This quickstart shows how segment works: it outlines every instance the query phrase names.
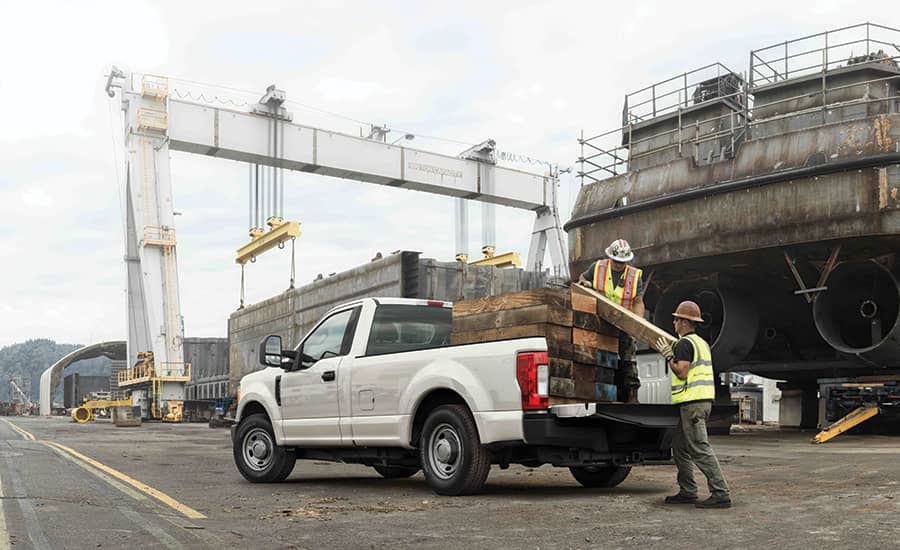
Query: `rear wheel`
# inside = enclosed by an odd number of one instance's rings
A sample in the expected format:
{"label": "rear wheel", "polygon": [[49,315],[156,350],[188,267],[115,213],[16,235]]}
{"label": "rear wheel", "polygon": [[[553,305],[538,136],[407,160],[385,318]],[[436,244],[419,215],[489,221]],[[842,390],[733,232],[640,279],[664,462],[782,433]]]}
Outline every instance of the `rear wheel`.
{"label": "rear wheel", "polygon": [[263,414],[257,413],[242,419],[237,429],[233,443],[233,453],[236,466],[246,480],[256,483],[269,483],[282,481],[289,476],[296,462],[295,452],[276,445],[274,432],[268,418]]}
{"label": "rear wheel", "polygon": [[590,488],[609,488],[617,486],[625,480],[631,471],[631,466],[588,466],[584,467],[569,467],[573,476],[582,486]]}
{"label": "rear wheel", "polygon": [[420,469],[416,467],[392,466],[374,465],[373,467],[378,474],[387,479],[397,479],[408,478],[416,474]]}
{"label": "rear wheel", "polygon": [[461,405],[444,405],[435,409],[425,421],[419,443],[420,457],[423,472],[428,483],[437,494],[453,496],[475,493],[482,488],[490,469],[490,456],[487,450],[481,445],[475,422],[467,408]]}

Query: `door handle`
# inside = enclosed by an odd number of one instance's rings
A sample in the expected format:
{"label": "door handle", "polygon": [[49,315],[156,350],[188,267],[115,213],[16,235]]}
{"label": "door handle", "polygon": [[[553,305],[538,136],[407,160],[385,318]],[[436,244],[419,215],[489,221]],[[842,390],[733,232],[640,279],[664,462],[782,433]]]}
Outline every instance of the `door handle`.
{"label": "door handle", "polygon": [[328,371],[324,371],[321,376],[322,380],[327,382],[336,380],[335,379],[335,371],[332,370]]}

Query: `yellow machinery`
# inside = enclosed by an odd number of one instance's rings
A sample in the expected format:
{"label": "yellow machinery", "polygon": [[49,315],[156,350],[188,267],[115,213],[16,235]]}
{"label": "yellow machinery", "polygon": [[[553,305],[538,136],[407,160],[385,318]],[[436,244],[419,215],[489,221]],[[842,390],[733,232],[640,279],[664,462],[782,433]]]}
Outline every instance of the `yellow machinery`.
{"label": "yellow machinery", "polygon": [[814,443],[824,443],[879,414],[880,408],[876,405],[865,405],[857,408],[815,436],[812,441]]}
{"label": "yellow machinery", "polygon": [[118,406],[132,406],[132,398],[116,400],[108,399],[90,399],[86,397],[82,405],[76,408],[71,411],[71,416],[76,423],[85,423],[94,420],[95,414],[99,414],[101,411],[105,411]]}
{"label": "yellow machinery", "polygon": [[118,373],[117,381],[119,388],[128,389],[133,392],[138,391],[146,391],[149,402],[150,417],[157,420],[172,422],[181,422],[183,417],[184,400],[164,399],[164,385],[169,383],[182,384],[190,381],[191,363],[164,363],[157,365],[152,351],[145,351],[137,354],[139,360],[134,366]]}

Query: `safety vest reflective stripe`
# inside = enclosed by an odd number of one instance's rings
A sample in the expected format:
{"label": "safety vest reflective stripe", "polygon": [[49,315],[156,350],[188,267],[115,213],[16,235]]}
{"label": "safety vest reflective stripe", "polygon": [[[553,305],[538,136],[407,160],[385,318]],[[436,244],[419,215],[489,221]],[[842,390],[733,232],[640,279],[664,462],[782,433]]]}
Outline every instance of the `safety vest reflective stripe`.
{"label": "safety vest reflective stripe", "polygon": [[715,386],[715,380],[699,380],[688,383],[687,385],[672,386],[672,392],[682,391],[686,388],[689,388],[699,386]]}
{"label": "safety vest reflective stripe", "polygon": [[689,367],[686,380],[678,378],[673,372],[672,391],[672,403],[677,404],[685,402],[701,400],[713,400],[715,396],[715,380],[710,347],[699,335],[689,334],[682,338],[691,342],[693,349],[693,357]]}
{"label": "safety vest reflective stripe", "polygon": [[612,278],[616,276],[610,266],[611,260],[600,260],[595,263],[592,285],[596,290],[601,292],[610,300],[630,310],[632,309],[639,281],[642,274],[642,270],[626,265],[624,274],[623,287],[616,287]]}

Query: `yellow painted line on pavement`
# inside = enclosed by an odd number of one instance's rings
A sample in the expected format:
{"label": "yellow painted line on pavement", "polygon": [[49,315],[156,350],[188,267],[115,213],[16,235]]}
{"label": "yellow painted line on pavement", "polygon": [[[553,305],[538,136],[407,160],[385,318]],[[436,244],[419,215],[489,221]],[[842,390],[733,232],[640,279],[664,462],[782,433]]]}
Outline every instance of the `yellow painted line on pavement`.
{"label": "yellow painted line on pavement", "polygon": [[68,453],[74,457],[130,485],[140,491],[154,498],[191,519],[206,519],[206,516],[198,511],[186,505],[179,502],[165,493],[154,488],[104,464],[80,453],[64,445],[55,442],[45,441],[43,443]]}
{"label": "yellow painted line on pavement", "polygon": [[10,536],[6,526],[5,513],[3,505],[5,501],[2,486],[2,480],[0,480],[0,550],[10,550],[11,547],[10,542]]}
{"label": "yellow painted line on pavement", "polygon": [[[147,497],[142,493],[116,480],[97,469],[67,453],[61,449],[48,445],[61,457],[86,471],[97,478],[122,492],[132,498],[139,501],[146,501]],[[48,442],[42,441],[46,446]]]}
{"label": "yellow painted line on pavement", "polygon": [[5,419],[2,419],[4,422],[25,439],[33,441],[37,439],[29,432],[23,429],[9,421]]}

